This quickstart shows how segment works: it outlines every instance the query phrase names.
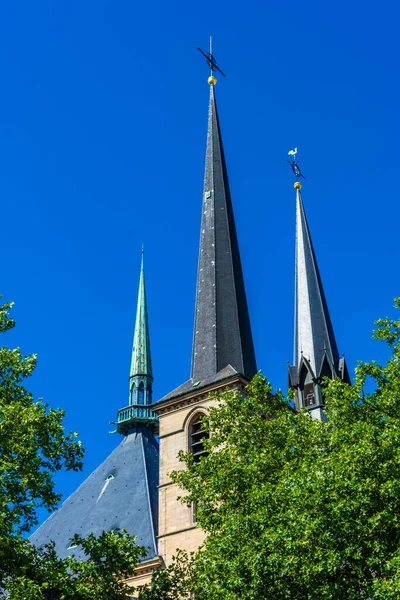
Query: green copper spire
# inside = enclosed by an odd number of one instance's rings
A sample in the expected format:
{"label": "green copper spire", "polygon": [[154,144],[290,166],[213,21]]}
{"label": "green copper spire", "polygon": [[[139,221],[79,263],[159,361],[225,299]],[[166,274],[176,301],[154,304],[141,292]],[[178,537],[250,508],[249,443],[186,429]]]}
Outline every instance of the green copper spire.
{"label": "green copper spire", "polygon": [[158,425],[158,417],[150,408],[152,401],[152,385],[153,381],[147,306],[145,286],[144,263],[144,250],[142,246],[142,256],[137,308],[129,382],[129,405],[118,411],[117,431],[125,435],[138,426],[145,426],[157,431]]}
{"label": "green copper spire", "polygon": [[142,257],[137,307],[136,320],[133,345],[130,375],[131,388],[133,379],[139,376],[144,376],[152,379],[152,370],[149,333],[147,304],[145,286],[144,263],[144,250],[142,246]]}

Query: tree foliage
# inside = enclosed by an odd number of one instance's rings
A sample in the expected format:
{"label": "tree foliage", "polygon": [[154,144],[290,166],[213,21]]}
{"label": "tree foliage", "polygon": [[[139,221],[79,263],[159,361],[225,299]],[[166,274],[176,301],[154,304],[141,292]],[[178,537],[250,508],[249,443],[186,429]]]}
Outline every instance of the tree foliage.
{"label": "tree foliage", "polygon": [[[374,337],[388,344],[392,355],[384,366],[374,362],[358,363],[352,387],[337,379],[327,382],[324,391],[328,423],[313,421],[307,411],[295,413],[281,393],[273,393],[270,383],[260,373],[251,381],[245,398],[235,391],[228,391],[216,397],[216,404],[204,419],[204,425],[211,435],[206,445],[209,454],[196,463],[190,453],[180,452],[180,458],[186,468],[173,473],[172,478],[186,492],[182,501],[196,503],[198,524],[207,532],[206,541],[195,558],[192,585],[197,600],[269,599],[280,600],[357,600],[361,598],[391,600],[400,596],[400,320],[378,320]],[[400,298],[395,307],[400,308]]]}
{"label": "tree foliage", "polygon": [[91,534],[85,538],[75,535],[72,540],[75,545],[83,547],[87,560],[83,561],[77,560],[73,555],[64,559],[58,558],[53,542],[39,550],[28,544],[24,545],[22,558],[19,565],[18,573],[7,582],[7,593],[10,600],[128,600],[134,591],[124,583],[125,579],[132,576],[139,559],[145,555],[145,549],[136,545],[135,538],[123,531],[108,531],[97,537]]}
{"label": "tree foliage", "polygon": [[[122,600],[130,597],[132,590],[120,582],[125,578],[132,575],[140,557],[145,556],[145,549],[136,545],[133,537],[122,531],[106,532],[97,538],[91,535],[84,539],[76,535],[73,542],[82,547],[87,557],[87,561],[77,561],[73,556],[63,560],[57,556],[52,543],[41,549],[34,548],[25,536],[37,522],[36,509],[42,506],[50,511],[55,509],[60,499],[54,488],[53,474],[62,469],[77,470],[82,468],[83,449],[75,431],[65,435],[63,424],[64,410],[52,409],[40,399],[36,400],[24,386],[24,382],[32,373],[36,365],[36,355],[23,356],[19,348],[13,349],[3,346],[0,350],[0,596],[13,600],[107,600],[111,599]],[[10,315],[12,303],[5,303],[0,306],[0,333],[5,333],[16,325]]]}

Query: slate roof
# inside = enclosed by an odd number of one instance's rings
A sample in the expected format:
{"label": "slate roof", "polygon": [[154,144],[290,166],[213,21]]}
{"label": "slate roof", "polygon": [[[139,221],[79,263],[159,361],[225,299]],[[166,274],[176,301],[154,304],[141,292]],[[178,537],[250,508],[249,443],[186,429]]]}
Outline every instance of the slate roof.
{"label": "slate roof", "polygon": [[301,192],[298,188],[296,196],[296,257],[295,280],[295,321],[294,344],[294,364],[298,369],[303,355],[309,363],[316,377],[319,377],[325,354],[336,371],[339,367],[339,356],[336,341],[317,262],[304,209]]}
{"label": "slate roof", "polygon": [[31,542],[39,547],[53,539],[57,552],[61,558],[74,554],[78,559],[85,559],[84,553],[78,548],[71,549],[69,540],[76,533],[85,536],[91,533],[99,536],[102,532],[118,528],[125,529],[131,534],[137,536],[137,543],[149,548],[146,559],[157,556],[156,539],[158,528],[159,445],[149,428],[136,429],[127,435],[110,455],[105,460],[80,486],[31,536]]}
{"label": "slate roof", "polygon": [[228,365],[219,372],[200,381],[196,381],[192,378],[191,378],[153,404],[152,407],[156,406],[166,401],[189,392],[192,391],[198,390],[211,384],[219,382],[237,375],[243,375],[230,365]]}
{"label": "slate roof", "polygon": [[198,269],[191,377],[194,383],[213,376],[229,365],[250,379],[257,371],[249,316],[228,179],[215,96],[214,85],[210,85],[207,144]]}

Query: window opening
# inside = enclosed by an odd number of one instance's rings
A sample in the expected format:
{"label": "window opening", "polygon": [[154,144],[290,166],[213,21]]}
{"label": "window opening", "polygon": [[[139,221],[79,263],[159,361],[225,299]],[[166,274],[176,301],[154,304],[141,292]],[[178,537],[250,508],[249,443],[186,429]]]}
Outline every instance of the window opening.
{"label": "window opening", "polygon": [[208,432],[205,430],[201,420],[203,416],[202,414],[197,414],[194,418],[192,422],[189,427],[189,448],[192,453],[194,457],[195,462],[198,462],[202,456],[208,455],[204,448],[204,440],[209,438]]}
{"label": "window opening", "polygon": [[144,404],[144,385],[141,381],[138,387],[138,393],[137,404],[142,405]]}
{"label": "window opening", "polygon": [[193,524],[196,524],[197,522],[197,511],[198,503],[196,502],[192,502],[191,505],[191,519]]}
{"label": "window opening", "polygon": [[149,405],[152,403],[152,388],[150,384],[148,384],[146,392],[146,404]]}
{"label": "window opening", "polygon": [[302,394],[303,404],[304,407],[308,407],[315,404],[315,395],[314,384],[310,373],[304,364],[303,365],[300,376],[300,389]]}
{"label": "window opening", "polygon": [[315,392],[313,383],[306,383],[304,386],[303,397],[304,395],[304,404],[307,408],[308,407],[312,405],[315,404]]}

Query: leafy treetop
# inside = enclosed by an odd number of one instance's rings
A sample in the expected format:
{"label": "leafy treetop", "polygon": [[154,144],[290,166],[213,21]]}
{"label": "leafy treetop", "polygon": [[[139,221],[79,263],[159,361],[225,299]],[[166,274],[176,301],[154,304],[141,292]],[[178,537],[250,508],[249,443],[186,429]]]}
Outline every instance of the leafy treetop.
{"label": "leafy treetop", "polygon": [[[249,385],[245,397],[232,390],[215,397],[216,403],[204,420],[204,425],[211,435],[206,445],[209,454],[196,463],[190,453],[180,452],[180,458],[186,468],[172,473],[172,478],[185,492],[181,501],[196,503],[198,524],[207,532],[206,540],[189,569],[191,590],[198,600],[268,599],[279,600],[358,600],[362,598],[387,600],[398,599],[400,592],[400,320],[378,320],[374,337],[387,343],[392,353],[387,363],[382,366],[375,361],[357,364],[353,385],[347,385],[338,379],[327,381],[324,390],[328,422],[313,421],[306,410],[295,413],[281,393],[273,393],[270,383],[259,373]],[[367,379],[372,391],[365,393]],[[396,307],[400,309],[400,299],[396,299]]]}

